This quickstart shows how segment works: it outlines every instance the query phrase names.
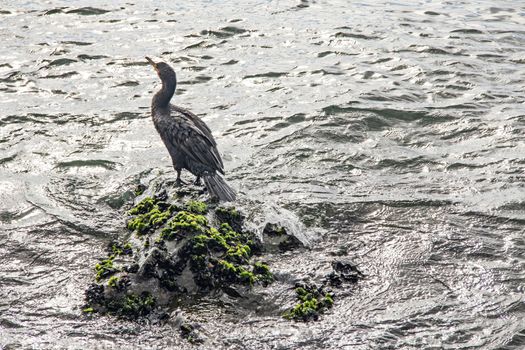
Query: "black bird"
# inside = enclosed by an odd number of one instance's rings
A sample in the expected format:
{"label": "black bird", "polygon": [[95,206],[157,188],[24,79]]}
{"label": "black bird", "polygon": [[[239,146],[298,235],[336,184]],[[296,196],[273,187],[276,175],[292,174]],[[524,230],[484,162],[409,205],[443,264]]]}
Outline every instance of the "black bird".
{"label": "black bird", "polygon": [[162,88],[153,96],[151,108],[152,119],[156,129],[160,135],[172,159],[173,165],[177,173],[176,182],[179,186],[182,182],[180,178],[182,168],[186,169],[197,177],[195,184],[199,184],[202,177],[211,196],[223,201],[233,201],[236,197],[235,193],[226,183],[220,174],[224,174],[223,163],[217,149],[217,145],[208,126],[198,117],[190,111],[169,103],[176,89],[176,75],[173,69],[167,64],[163,62],[156,63],[150,58],[146,57],[149,63],[153,66],[162,82]]}

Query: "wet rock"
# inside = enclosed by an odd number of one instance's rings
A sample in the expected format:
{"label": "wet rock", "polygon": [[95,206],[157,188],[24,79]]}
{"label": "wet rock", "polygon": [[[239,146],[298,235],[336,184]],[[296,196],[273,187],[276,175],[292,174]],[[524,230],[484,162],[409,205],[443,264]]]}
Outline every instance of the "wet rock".
{"label": "wet rock", "polygon": [[297,283],[295,287],[296,296],[299,301],[294,307],[286,312],[283,316],[288,319],[292,319],[298,321],[317,321],[320,315],[333,306],[334,300],[333,301],[334,296],[332,292],[328,290],[327,291],[323,285],[319,286],[312,283]]}
{"label": "wet rock", "polygon": [[341,260],[337,260],[332,262],[332,267],[333,271],[326,276],[326,282],[332,286],[339,288],[343,286],[344,283],[356,283],[360,279],[365,276],[359,271],[355,265],[348,261]]}
{"label": "wet rock", "polygon": [[188,186],[185,197],[180,197],[181,190],[171,199],[164,188],[146,189],[140,201],[128,211],[127,227],[130,231],[130,238],[124,242],[113,242],[108,248],[108,256],[95,265],[95,283],[86,292],[86,313],[109,314],[130,319],[160,317],[162,310],[168,307],[172,301],[191,298],[215,291],[222,291],[233,297],[242,297],[244,289],[249,289],[256,284],[266,286],[275,280],[268,265],[261,261],[255,261],[254,257],[261,252],[261,243],[253,232],[243,230],[244,216],[233,207],[222,207],[212,202],[199,201],[199,192]]}
{"label": "wet rock", "polygon": [[302,243],[298,238],[294,236],[289,234],[285,228],[273,223],[267,223],[263,231],[263,242],[264,250],[270,252],[280,251],[282,252],[304,247]]}
{"label": "wet rock", "polygon": [[134,192],[136,196],[138,196],[142,195],[147,188],[146,186],[142,184],[138,184],[135,189]]}
{"label": "wet rock", "polygon": [[101,285],[95,284],[91,284],[88,288],[85,293],[85,297],[88,304],[89,305],[102,303],[104,299],[104,287]]}
{"label": "wet rock", "polygon": [[226,223],[231,226],[233,230],[238,231],[242,231],[243,229],[244,216],[234,207],[224,207],[220,206],[215,209],[215,213],[217,220],[221,223]]}
{"label": "wet rock", "polygon": [[201,327],[197,324],[192,324],[185,322],[183,322],[180,326],[179,328],[181,333],[181,336],[186,339],[191,343],[196,344],[201,344],[205,342],[205,338],[201,332],[199,332],[200,328]]}

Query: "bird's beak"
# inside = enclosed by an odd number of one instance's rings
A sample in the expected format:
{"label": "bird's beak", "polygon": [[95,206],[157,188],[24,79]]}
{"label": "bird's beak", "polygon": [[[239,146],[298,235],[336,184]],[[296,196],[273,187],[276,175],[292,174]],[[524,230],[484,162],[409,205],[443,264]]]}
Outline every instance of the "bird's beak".
{"label": "bird's beak", "polygon": [[151,58],[147,57],[145,57],[148,62],[154,67],[154,69],[158,71],[157,66],[157,65]]}

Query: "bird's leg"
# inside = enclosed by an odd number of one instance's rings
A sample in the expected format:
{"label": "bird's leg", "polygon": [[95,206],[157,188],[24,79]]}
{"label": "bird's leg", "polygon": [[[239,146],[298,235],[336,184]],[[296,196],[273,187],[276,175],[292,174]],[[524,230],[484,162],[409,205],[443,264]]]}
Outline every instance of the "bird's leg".
{"label": "bird's leg", "polygon": [[177,176],[176,180],[175,185],[180,187],[182,185],[186,185],[186,183],[185,182],[181,180],[180,175],[181,177],[181,169],[176,169],[177,175]]}
{"label": "bird's leg", "polygon": [[195,187],[196,186],[200,186],[202,185],[201,182],[201,176],[200,178],[199,174],[194,182]]}

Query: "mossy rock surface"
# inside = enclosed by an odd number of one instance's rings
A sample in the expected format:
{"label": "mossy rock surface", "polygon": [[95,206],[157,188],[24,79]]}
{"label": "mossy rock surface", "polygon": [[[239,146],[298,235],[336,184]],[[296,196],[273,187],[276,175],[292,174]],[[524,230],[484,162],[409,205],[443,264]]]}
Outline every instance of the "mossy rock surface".
{"label": "mossy rock surface", "polygon": [[[134,205],[126,214],[127,235],[117,242],[112,242],[94,267],[94,282],[86,291],[86,303],[82,309],[84,315],[106,314],[131,320],[148,319],[152,321],[164,321],[170,310],[196,303],[204,297],[216,299],[225,294],[229,298],[237,298],[239,305],[262,302],[263,297],[259,294],[251,294],[256,288],[264,288],[275,282],[274,290],[282,290],[282,284],[293,286],[298,279],[294,276],[286,276],[286,281],[275,276],[265,258],[273,259],[290,250],[296,250],[291,254],[300,254],[307,249],[299,239],[279,224],[263,222],[258,235],[247,229],[246,215],[234,206],[200,200],[200,192],[190,187],[180,188],[175,195],[168,196],[163,184],[157,190],[141,187]],[[350,261],[333,261],[332,270],[328,275],[318,277],[317,283],[304,282],[296,285],[293,289],[297,304],[286,311],[283,305],[275,305],[273,315],[296,321],[314,321],[333,307],[334,295],[328,287],[343,288],[364,276]],[[200,341],[198,329],[185,323],[180,329],[183,336],[196,342]]]}
{"label": "mossy rock surface", "polygon": [[285,318],[303,321],[308,321],[317,320],[321,314],[332,307],[334,303],[334,294],[330,291],[325,290],[325,286],[318,286],[314,284],[298,283],[295,288],[296,295],[299,302],[291,309],[284,313]]}
{"label": "mossy rock surface", "polygon": [[128,212],[127,227],[129,231],[129,238],[122,243],[114,243],[108,250],[108,255],[95,265],[95,282],[86,293],[86,304],[83,311],[87,314],[105,313],[128,318],[139,318],[161,309],[177,299],[203,295],[224,289],[230,290],[235,285],[248,289],[258,284],[265,286],[275,280],[269,266],[256,257],[261,251],[261,242],[254,233],[244,230],[243,217],[235,207],[230,206],[226,207],[197,200],[197,194],[187,190],[182,198],[177,196],[170,200],[164,192],[150,196],[144,195]]}

